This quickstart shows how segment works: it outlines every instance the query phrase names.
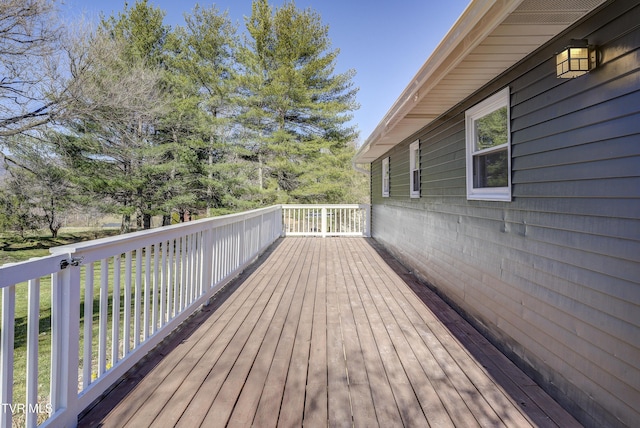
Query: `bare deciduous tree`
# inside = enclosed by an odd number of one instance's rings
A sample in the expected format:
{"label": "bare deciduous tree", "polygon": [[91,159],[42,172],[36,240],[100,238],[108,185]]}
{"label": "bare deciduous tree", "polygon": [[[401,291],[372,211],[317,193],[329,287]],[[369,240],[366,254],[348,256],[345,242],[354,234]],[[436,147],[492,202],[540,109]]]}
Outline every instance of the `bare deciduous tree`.
{"label": "bare deciduous tree", "polygon": [[62,28],[57,20],[54,0],[1,0],[0,5],[0,137],[18,134],[47,123],[50,119],[57,102],[51,91],[57,85],[58,73],[58,44],[61,38]]}

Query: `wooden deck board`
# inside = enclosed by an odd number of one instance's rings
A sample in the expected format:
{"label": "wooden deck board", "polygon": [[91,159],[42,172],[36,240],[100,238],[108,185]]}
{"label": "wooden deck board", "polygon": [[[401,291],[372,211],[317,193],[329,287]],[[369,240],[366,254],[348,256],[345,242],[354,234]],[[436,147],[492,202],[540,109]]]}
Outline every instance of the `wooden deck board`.
{"label": "wooden deck board", "polygon": [[79,420],[79,426],[183,426],[191,428],[199,426],[384,426],[579,426],[576,421],[436,295],[370,240],[354,238],[287,238],[279,241],[234,283],[147,358],[154,366],[135,370]]}
{"label": "wooden deck board", "polygon": [[[413,307],[409,306],[398,293],[398,283],[393,283],[380,293],[389,294],[391,298],[387,302],[392,312],[396,314],[395,319],[404,334],[406,341],[430,382],[434,392],[439,397],[451,420],[455,425],[469,427],[477,426],[478,422],[468,410],[468,405],[452,384],[453,380],[447,375],[434,356],[432,351],[422,339],[418,331],[423,326]],[[448,418],[444,416],[444,422],[434,421],[435,425],[442,426],[448,422]],[[387,277],[380,282],[381,286],[395,278]],[[355,248],[351,248],[344,254],[354,254],[358,253]],[[436,397],[432,396],[432,400],[437,401]],[[358,244],[354,240],[353,244]],[[437,410],[441,412],[442,408]]]}
{"label": "wooden deck board", "polygon": [[[279,287],[278,292],[274,294],[272,301],[274,311],[270,322],[265,325],[267,329],[259,350],[250,372],[246,380],[246,384],[258,386],[249,388],[243,388],[234,409],[229,422],[229,426],[247,426],[251,424],[254,419],[256,410],[262,394],[263,388],[259,387],[266,384],[270,366],[273,360],[280,335],[287,316],[291,296],[285,296],[285,287]],[[295,251],[302,250],[302,247],[298,247]],[[292,263],[288,268],[293,270]]]}
{"label": "wooden deck board", "polygon": [[[184,384],[178,409],[185,410],[181,413],[171,406],[163,409],[166,413],[176,412],[180,418],[176,425],[189,426],[202,423],[212,404],[212,399],[216,398],[226,380],[234,369],[236,376],[242,368],[235,364],[239,358],[250,358],[251,351],[245,348],[251,334],[260,335],[254,329],[264,313],[265,308],[270,300],[281,276],[287,268],[278,263],[270,274],[262,276],[250,294],[241,302],[242,306],[247,308],[247,311],[238,312],[237,322],[229,323],[229,328],[217,337],[201,360],[201,364],[196,366],[189,376],[190,382]],[[160,421],[175,422],[172,418],[166,419],[159,417]],[[225,400],[223,395],[220,400]]]}
{"label": "wooden deck board", "polygon": [[[328,419],[327,384],[328,380],[327,367],[327,307],[326,303],[327,283],[327,276],[326,269],[320,267],[317,272],[312,324],[311,340],[309,358],[303,425],[310,426],[322,426]],[[322,240],[317,246],[319,255],[318,264],[325,266],[327,261],[326,240]]]}

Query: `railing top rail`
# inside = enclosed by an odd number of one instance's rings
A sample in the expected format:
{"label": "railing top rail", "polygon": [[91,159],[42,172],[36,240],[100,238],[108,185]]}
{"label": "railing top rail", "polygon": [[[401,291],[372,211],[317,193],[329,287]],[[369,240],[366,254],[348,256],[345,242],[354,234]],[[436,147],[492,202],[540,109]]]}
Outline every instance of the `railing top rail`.
{"label": "railing top rail", "polygon": [[66,258],[65,254],[58,254],[41,257],[15,263],[11,263],[0,266],[2,273],[0,276],[0,289],[12,285],[32,279],[41,277],[60,270],[60,262]]}
{"label": "railing top rail", "polygon": [[281,208],[344,208],[348,209],[353,208],[367,208],[370,204],[283,204]]}
{"label": "railing top rail", "polygon": [[208,228],[220,227],[264,214],[271,213],[280,209],[279,205],[215,217],[201,219],[160,228],[141,231],[110,237],[56,247],[50,249],[52,254],[68,253],[76,253],[80,252],[87,253],[104,250],[110,247],[118,247],[118,251],[125,251],[192,233]]}

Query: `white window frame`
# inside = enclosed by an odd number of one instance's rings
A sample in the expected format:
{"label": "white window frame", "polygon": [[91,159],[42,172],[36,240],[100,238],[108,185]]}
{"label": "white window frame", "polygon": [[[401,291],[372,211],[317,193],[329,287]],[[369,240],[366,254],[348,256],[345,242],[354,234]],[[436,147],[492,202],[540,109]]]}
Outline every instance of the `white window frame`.
{"label": "white window frame", "polygon": [[389,197],[390,193],[390,157],[382,158],[382,197]]}
{"label": "white window frame", "polygon": [[420,198],[420,159],[419,144],[419,140],[417,140],[411,144],[409,148],[410,158],[410,198]]}
{"label": "white window frame", "polygon": [[[511,180],[511,142],[510,119],[510,89],[507,87],[466,111],[465,115],[466,137],[466,166],[467,200],[509,201],[512,199],[511,190],[512,185]],[[506,147],[507,153],[508,183],[507,187],[474,187],[473,166],[475,156],[491,154],[492,153],[503,151]],[[501,145],[481,150],[476,150],[476,130],[475,121],[503,107],[507,107],[507,142]]]}

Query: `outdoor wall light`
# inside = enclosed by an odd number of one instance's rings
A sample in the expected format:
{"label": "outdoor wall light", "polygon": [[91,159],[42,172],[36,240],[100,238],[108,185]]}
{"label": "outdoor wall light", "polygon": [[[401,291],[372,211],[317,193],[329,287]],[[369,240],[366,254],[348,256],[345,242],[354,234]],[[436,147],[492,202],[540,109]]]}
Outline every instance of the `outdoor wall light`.
{"label": "outdoor wall light", "polygon": [[596,67],[596,51],[594,46],[589,45],[586,39],[580,40],[572,39],[567,47],[556,55],[557,75],[558,78],[574,78],[584,74]]}

